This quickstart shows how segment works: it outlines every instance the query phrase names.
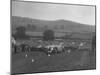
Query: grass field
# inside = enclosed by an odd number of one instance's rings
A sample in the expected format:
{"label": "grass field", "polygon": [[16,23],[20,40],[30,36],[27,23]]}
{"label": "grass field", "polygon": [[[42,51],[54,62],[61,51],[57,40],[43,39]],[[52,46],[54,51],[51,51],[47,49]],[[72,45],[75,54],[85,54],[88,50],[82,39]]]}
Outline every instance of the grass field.
{"label": "grass field", "polygon": [[[71,53],[65,52],[58,54],[53,55],[49,57],[44,53],[40,52],[27,52],[29,53],[25,52],[25,53],[12,54],[12,66],[11,64],[12,73],[29,73],[44,72],[49,72],[58,71],[62,71],[67,70],[65,71],[74,70],[78,70],[91,69],[95,69],[96,65],[95,67],[95,56],[91,56],[89,51],[82,51],[76,50],[78,51],[70,52]],[[24,56],[27,54],[27,57]],[[33,58],[33,63],[32,61]]]}

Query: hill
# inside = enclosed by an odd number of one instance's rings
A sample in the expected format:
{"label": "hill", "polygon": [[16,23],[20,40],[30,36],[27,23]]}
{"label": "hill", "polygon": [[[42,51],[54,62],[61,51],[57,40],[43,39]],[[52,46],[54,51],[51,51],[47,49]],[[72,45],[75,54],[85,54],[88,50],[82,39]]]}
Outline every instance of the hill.
{"label": "hill", "polygon": [[14,16],[13,15],[11,19],[12,21],[12,28],[13,30],[17,28],[15,27],[24,26],[27,28],[29,28],[27,26],[28,24],[33,25],[35,25],[37,27],[37,31],[42,31],[46,29],[47,28],[52,29],[57,32],[95,32],[95,26],[88,25],[84,24],[82,24],[75,22],[67,20],[63,20],[63,19],[51,21],[43,20],[33,19],[25,17]]}

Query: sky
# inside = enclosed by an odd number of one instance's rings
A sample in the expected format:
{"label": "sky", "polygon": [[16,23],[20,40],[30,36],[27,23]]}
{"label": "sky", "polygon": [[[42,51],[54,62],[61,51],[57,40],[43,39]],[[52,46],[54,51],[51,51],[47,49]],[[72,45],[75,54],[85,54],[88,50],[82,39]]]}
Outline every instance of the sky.
{"label": "sky", "polygon": [[16,16],[27,17],[35,19],[50,20],[57,20],[61,19],[74,21],[77,22],[84,24],[93,25],[95,25],[95,6],[86,6],[74,5],[62,4],[46,3],[30,2],[24,2],[26,1],[22,2],[14,1],[12,3],[12,16]]}

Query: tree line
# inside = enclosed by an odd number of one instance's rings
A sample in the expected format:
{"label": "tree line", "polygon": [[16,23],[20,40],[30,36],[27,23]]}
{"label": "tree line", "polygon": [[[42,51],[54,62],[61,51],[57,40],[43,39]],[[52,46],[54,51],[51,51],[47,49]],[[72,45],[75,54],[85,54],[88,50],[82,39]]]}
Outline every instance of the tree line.
{"label": "tree line", "polygon": [[[13,36],[17,39],[26,39],[31,38],[27,35],[26,34],[26,28],[23,26],[18,27],[16,28],[16,32]],[[44,31],[43,34],[43,40],[49,41],[47,40],[54,40],[54,31],[49,29],[48,29]]]}

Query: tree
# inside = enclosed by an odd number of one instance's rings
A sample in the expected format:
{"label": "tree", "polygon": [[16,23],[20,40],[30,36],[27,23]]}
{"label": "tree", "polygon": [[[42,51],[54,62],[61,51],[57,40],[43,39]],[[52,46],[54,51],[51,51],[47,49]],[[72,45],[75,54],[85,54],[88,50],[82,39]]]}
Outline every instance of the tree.
{"label": "tree", "polygon": [[51,41],[54,40],[54,31],[52,30],[45,30],[43,34],[43,39],[47,41]]}
{"label": "tree", "polygon": [[27,37],[25,33],[26,32],[26,28],[22,26],[21,26],[17,28],[16,29],[15,37],[18,39],[23,39]]}

